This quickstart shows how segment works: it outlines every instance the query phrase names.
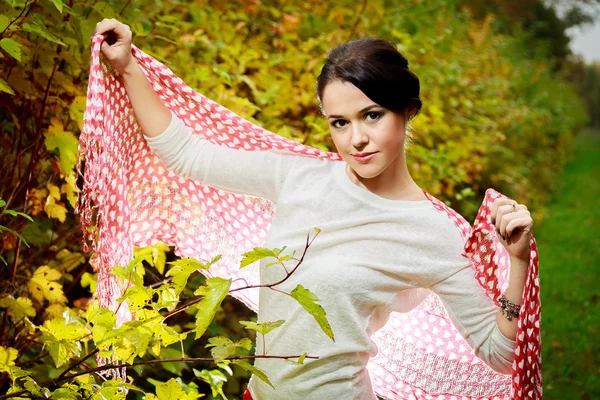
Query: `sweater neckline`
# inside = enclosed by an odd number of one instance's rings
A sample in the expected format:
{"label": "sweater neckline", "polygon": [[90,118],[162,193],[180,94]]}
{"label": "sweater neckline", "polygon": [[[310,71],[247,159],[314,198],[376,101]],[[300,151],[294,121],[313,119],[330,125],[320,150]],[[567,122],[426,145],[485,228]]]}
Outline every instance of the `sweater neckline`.
{"label": "sweater neckline", "polygon": [[433,203],[429,200],[429,196],[427,192],[423,190],[423,192],[428,199],[426,200],[401,200],[385,198],[353,183],[345,172],[345,168],[347,164],[345,161],[335,163],[334,169],[334,175],[337,181],[346,192],[362,201],[381,207],[384,207],[398,209],[422,209],[433,208]]}

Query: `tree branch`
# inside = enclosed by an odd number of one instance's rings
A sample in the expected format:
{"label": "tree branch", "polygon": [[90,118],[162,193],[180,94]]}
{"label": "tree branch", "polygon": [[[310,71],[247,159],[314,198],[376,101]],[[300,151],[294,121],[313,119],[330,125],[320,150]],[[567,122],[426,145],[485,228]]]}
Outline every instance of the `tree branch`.
{"label": "tree branch", "polygon": [[[286,281],[296,270],[300,266],[304,259],[306,253],[308,249],[312,244],[315,238],[318,236],[319,232],[314,235],[311,241],[310,236],[310,231],[307,235],[306,244],[303,253],[301,257],[298,261],[295,267],[289,272],[286,271],[286,276],[279,281],[274,283],[269,284],[249,285],[233,289],[228,292],[230,294],[234,292],[248,289],[253,288],[259,288],[261,287],[272,288]],[[201,296],[188,302],[174,310],[167,313],[164,316],[165,319],[180,312],[201,301],[203,298]]]}
{"label": "tree branch", "polygon": [[[108,364],[103,366],[90,369],[85,371],[64,376],[64,372],[58,377],[39,384],[40,387],[45,387],[53,384],[55,385],[63,381],[69,380],[79,376],[111,369],[132,367],[139,365],[146,365],[176,362],[189,362],[210,361],[214,361],[217,359],[210,357],[202,357],[200,358],[187,358],[173,359],[151,360],[142,361],[130,364],[120,364],[122,365]],[[261,358],[278,359],[284,359],[299,358],[303,355],[285,356],[259,355],[252,356],[232,356],[219,360],[230,360],[253,359]],[[26,390],[22,390],[20,391],[0,396],[0,400],[20,396],[29,392]],[[306,355],[304,359],[320,359],[316,356],[310,356]],[[74,365],[78,365],[86,359],[84,359]],[[87,357],[88,357],[93,353],[89,353]],[[72,369],[72,365],[68,370]]]}

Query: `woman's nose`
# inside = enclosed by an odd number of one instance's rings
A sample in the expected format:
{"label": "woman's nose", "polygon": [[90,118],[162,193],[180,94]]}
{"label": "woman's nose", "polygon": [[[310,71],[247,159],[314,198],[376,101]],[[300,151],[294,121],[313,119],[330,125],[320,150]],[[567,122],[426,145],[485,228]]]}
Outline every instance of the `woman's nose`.
{"label": "woman's nose", "polygon": [[359,148],[365,145],[369,141],[368,136],[360,126],[356,124],[355,123],[352,127],[352,139],[351,139],[353,147]]}

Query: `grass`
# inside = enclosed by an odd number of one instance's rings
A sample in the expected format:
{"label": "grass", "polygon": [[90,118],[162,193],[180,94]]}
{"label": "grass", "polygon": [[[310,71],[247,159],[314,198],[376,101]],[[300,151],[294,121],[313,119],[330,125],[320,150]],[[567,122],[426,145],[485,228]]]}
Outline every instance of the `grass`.
{"label": "grass", "polygon": [[549,208],[543,223],[533,229],[539,246],[542,314],[542,354],[544,393],[544,399],[600,399],[600,312],[599,308],[600,292],[600,131],[587,130],[581,133],[577,139],[575,159],[567,165],[561,180],[561,188]]}

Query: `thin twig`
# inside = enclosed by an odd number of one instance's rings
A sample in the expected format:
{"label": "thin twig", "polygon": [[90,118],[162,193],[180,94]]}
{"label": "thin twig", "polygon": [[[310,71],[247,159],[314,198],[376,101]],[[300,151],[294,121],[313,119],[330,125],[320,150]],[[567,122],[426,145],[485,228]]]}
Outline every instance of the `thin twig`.
{"label": "thin twig", "polygon": [[[279,281],[274,283],[269,284],[249,285],[229,290],[229,294],[239,291],[254,288],[258,288],[263,287],[268,288],[272,288],[284,282],[293,274],[303,261],[306,253],[308,249],[316,237],[318,236],[319,232],[317,232],[311,241],[310,238],[310,234],[311,233],[307,234],[306,244],[302,255],[295,267],[283,278]],[[173,310],[164,315],[165,319],[178,313],[201,301],[204,297],[198,297]]]}
{"label": "thin twig", "polygon": [[[64,372],[58,377],[39,384],[40,387],[45,387],[52,384],[55,385],[63,381],[72,379],[79,376],[98,372],[111,369],[126,368],[141,365],[157,364],[175,362],[189,362],[214,361],[217,359],[210,357],[202,357],[200,358],[190,358],[172,359],[152,360],[142,361],[130,364],[122,364],[118,365],[110,364],[90,369],[77,373],[71,374],[67,376],[63,376]],[[262,358],[275,359],[289,359],[303,357],[298,355],[290,356],[253,355],[255,356],[233,356],[224,358],[218,360],[231,360],[254,359]],[[23,390],[0,396],[0,400],[20,396],[29,391],[26,390]],[[306,355],[304,359],[319,359],[319,356],[310,356]]]}
{"label": "thin twig", "polygon": [[75,363],[69,367],[59,375],[59,376],[55,379],[60,380],[65,377],[67,373],[74,369],[78,366],[83,363],[88,359],[99,352],[99,348],[96,348],[96,349],[88,354],[83,358]]}

